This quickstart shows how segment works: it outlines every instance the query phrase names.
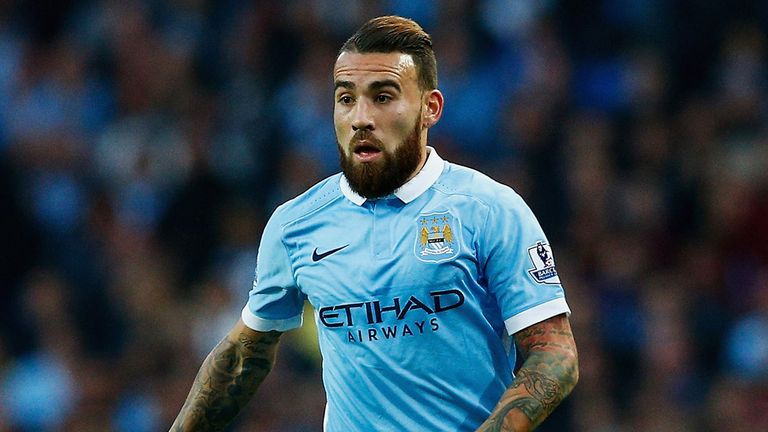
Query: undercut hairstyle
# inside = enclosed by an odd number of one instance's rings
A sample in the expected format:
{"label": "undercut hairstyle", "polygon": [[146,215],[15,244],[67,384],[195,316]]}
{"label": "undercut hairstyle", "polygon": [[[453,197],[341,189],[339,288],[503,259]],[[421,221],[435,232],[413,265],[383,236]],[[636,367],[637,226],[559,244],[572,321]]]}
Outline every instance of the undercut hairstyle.
{"label": "undercut hairstyle", "polygon": [[384,53],[399,52],[411,55],[416,68],[418,82],[420,90],[431,90],[437,88],[437,67],[431,37],[413,20],[397,16],[382,16],[370,20],[358,29],[341,47],[339,54],[346,52],[365,53]]}

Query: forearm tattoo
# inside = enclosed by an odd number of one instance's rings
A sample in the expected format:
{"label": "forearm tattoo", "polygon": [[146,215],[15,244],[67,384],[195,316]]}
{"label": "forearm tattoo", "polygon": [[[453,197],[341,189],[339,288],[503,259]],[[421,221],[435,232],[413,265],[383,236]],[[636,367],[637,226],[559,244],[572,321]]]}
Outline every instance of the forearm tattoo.
{"label": "forearm tattoo", "polygon": [[222,431],[250,399],[273,366],[274,357],[271,349],[277,342],[280,336],[280,332],[269,332],[256,340],[241,332],[234,341],[229,335],[217,345],[203,363],[196,377],[191,390],[171,430],[175,432],[190,431]]}
{"label": "forearm tattoo", "polygon": [[521,411],[528,419],[534,427],[538,426],[572,390],[578,379],[578,367],[577,356],[572,334],[568,325],[555,325],[549,320],[515,334],[520,350],[526,355],[526,359],[509,389],[505,393],[489,419],[478,430],[483,432],[514,431],[510,422],[505,423],[506,416],[514,409]]}

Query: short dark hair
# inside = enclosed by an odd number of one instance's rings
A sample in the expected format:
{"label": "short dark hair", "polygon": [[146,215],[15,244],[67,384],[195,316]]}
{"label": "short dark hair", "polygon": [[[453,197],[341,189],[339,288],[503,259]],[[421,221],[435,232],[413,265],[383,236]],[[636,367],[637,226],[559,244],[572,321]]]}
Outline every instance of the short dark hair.
{"label": "short dark hair", "polygon": [[423,30],[421,26],[413,20],[397,16],[382,16],[370,20],[360,27],[341,47],[339,54],[346,52],[369,53],[381,53],[400,52],[411,55],[416,66],[418,83],[421,90],[429,90],[437,88],[437,66],[430,35]]}

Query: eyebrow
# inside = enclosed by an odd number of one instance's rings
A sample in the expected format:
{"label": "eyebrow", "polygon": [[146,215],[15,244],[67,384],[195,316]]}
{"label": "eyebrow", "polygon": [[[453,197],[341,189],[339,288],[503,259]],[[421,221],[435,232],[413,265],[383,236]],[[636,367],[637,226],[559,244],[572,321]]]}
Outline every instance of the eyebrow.
{"label": "eyebrow", "polygon": [[[385,80],[379,80],[371,82],[369,86],[368,86],[370,90],[376,91],[386,87],[391,87],[400,92],[402,91],[399,83],[394,80],[387,79]],[[356,88],[356,84],[350,81],[340,80],[335,80],[335,90],[338,90],[340,88],[344,88],[349,90],[353,90]]]}
{"label": "eyebrow", "polygon": [[381,80],[372,82],[368,87],[372,90],[380,90],[385,87],[392,87],[399,92],[401,92],[401,86],[397,82],[393,80],[388,79],[386,80]]}
{"label": "eyebrow", "polygon": [[341,88],[345,88],[351,90],[355,90],[356,86],[353,82],[349,81],[337,80],[335,82],[335,90],[336,90],[341,87]]}

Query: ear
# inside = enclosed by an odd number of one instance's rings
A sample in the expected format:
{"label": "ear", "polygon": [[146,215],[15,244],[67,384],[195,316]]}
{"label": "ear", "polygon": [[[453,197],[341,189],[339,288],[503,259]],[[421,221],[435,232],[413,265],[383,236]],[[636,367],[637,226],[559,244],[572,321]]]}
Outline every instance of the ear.
{"label": "ear", "polygon": [[422,123],[423,127],[428,129],[438,122],[442,115],[444,100],[442,93],[438,89],[433,89],[425,94],[424,99],[424,105],[422,111]]}

